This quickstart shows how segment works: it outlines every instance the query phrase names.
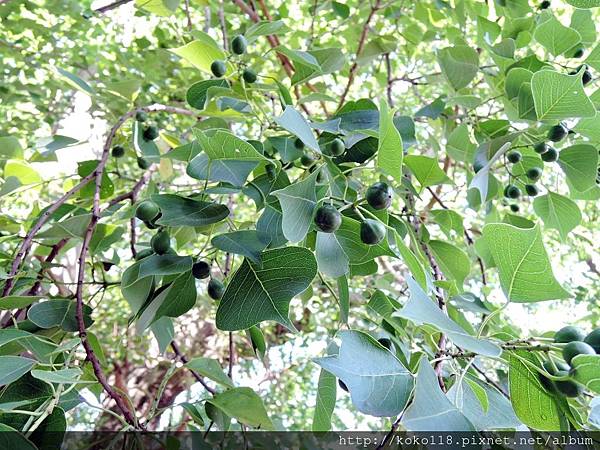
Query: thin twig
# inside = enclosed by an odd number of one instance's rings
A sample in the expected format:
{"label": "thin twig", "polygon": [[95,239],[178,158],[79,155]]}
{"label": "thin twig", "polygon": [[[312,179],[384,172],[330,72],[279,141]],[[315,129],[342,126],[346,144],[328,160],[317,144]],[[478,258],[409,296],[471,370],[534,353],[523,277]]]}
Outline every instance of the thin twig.
{"label": "thin twig", "polygon": [[[217,392],[208,385],[200,375],[192,369],[188,369],[192,375],[207,391],[213,395]],[[186,356],[181,352],[178,345],[175,341],[171,341],[170,345],[173,351],[178,358],[183,364],[187,364],[188,360]]]}
{"label": "thin twig", "polygon": [[132,1],[133,0],[118,0],[112,3],[96,9],[94,11],[102,14],[116,8],[128,3]]}

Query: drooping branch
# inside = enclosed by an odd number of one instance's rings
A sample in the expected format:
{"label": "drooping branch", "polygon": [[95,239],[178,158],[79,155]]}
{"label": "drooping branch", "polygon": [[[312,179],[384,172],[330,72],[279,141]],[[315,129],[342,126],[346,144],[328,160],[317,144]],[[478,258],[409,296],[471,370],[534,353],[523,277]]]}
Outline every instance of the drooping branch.
{"label": "drooping branch", "polygon": [[133,0],[117,0],[117,1],[96,9],[94,11],[99,13],[102,14],[119,7],[123,5],[131,2]]}

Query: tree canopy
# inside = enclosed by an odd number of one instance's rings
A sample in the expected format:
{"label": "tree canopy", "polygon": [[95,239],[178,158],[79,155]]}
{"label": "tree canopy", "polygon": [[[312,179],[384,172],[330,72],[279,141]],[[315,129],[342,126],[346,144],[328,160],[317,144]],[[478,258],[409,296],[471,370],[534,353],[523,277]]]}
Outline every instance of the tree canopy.
{"label": "tree canopy", "polygon": [[[438,0],[412,1],[146,0],[80,2],[72,0],[0,0],[2,65],[0,155],[0,430],[17,430],[33,449],[49,442],[47,433],[68,430],[307,430],[452,431],[533,429],[539,432],[600,429],[599,187],[600,118],[598,0]],[[559,331],[545,320],[553,311],[564,311]]]}

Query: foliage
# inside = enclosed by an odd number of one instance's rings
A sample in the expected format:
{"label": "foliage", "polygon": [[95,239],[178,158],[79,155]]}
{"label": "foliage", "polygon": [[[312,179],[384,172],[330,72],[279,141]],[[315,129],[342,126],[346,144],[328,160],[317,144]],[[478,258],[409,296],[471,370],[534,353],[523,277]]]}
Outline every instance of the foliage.
{"label": "foliage", "polygon": [[[361,424],[384,430],[495,430],[525,427],[546,431],[598,428],[598,411],[598,271],[592,250],[598,238],[600,92],[594,70],[600,70],[596,1],[555,1],[546,9],[525,0],[384,2],[282,2],[122,1],[94,9],[73,0],[0,1],[4,74],[0,144],[0,310],[0,426],[24,432],[25,445],[41,445],[45,432],[79,426],[113,429],[155,430],[169,414],[172,429],[286,429],[296,427],[321,431],[344,427],[335,410],[350,407]],[[552,305],[584,305],[589,312],[571,340],[509,314],[518,303],[525,313],[541,314]],[[84,116],[95,121],[96,139],[70,137],[66,119]],[[297,406],[299,396],[313,398],[314,410]],[[271,385],[268,392],[257,381],[259,371]]]}

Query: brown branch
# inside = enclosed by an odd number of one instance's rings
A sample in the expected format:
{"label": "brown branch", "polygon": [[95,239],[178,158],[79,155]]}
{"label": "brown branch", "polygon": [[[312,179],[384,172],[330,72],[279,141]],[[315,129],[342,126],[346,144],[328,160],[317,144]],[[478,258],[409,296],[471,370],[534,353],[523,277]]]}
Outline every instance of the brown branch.
{"label": "brown branch", "polygon": [[370,24],[374,16],[381,7],[381,0],[376,0],[375,4],[371,8],[370,12],[364,24],[359,40],[358,46],[355,57],[355,60],[350,69],[346,86],[340,98],[338,105],[338,110],[343,105],[351,87],[354,81],[355,76],[358,68],[358,59],[364,47],[368,33]]}
{"label": "brown branch", "polygon": [[185,0],[184,5],[185,12],[187,19],[187,25],[188,29],[190,32],[193,31],[193,26],[190,13],[190,7],[189,0]]}
{"label": "brown branch", "polygon": [[[210,387],[198,373],[191,369],[188,369],[192,375],[207,391],[213,395],[217,392],[214,389]],[[175,354],[178,358],[183,364],[187,364],[188,360],[186,356],[181,352],[176,342],[172,340],[170,344]]]}
{"label": "brown branch", "polygon": [[118,0],[112,3],[96,9],[94,11],[99,13],[102,14],[116,8],[128,3],[132,1],[133,0]]}

